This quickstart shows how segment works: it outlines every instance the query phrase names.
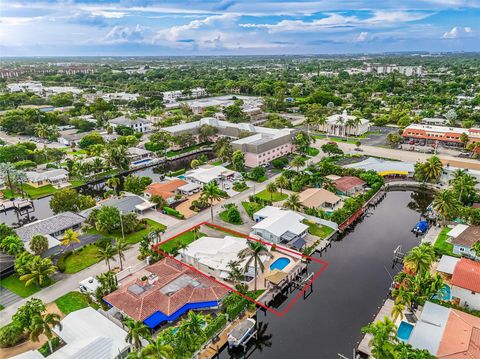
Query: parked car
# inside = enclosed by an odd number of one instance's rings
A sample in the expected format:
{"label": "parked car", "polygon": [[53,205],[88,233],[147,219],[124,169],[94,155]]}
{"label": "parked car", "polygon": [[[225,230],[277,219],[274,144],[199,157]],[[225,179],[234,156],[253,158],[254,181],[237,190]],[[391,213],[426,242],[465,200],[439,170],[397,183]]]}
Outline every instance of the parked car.
{"label": "parked car", "polygon": [[363,152],[363,149],[359,147],[354,148],[355,151]]}
{"label": "parked car", "polygon": [[471,153],[469,152],[464,151],[462,152],[458,155],[458,157],[467,158],[471,157]]}

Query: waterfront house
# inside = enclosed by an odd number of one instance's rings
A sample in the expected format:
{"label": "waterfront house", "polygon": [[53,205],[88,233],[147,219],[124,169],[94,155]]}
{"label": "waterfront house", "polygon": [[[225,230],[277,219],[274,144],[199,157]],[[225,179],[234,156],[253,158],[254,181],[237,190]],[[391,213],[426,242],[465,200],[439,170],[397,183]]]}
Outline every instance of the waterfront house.
{"label": "waterfront house", "polygon": [[190,268],[170,258],[165,258],[128,277],[125,282],[120,284],[119,288],[103,298],[106,303],[115,308],[126,316],[143,323],[153,329],[166,322],[174,321],[190,310],[210,310],[218,308],[220,301],[230,292],[227,288]]}
{"label": "waterfront house", "polygon": [[51,169],[43,170],[27,171],[25,172],[27,177],[27,184],[31,186],[36,188],[41,187],[48,185],[52,185],[56,188],[61,188],[69,186],[68,179],[68,171],[62,168],[58,169]]}
{"label": "waterfront house", "polygon": [[63,212],[56,215],[27,224],[15,230],[20,239],[24,242],[26,250],[30,250],[30,240],[36,235],[42,235],[46,237],[48,241],[48,250],[45,255],[46,256],[57,253],[61,250],[60,241],[64,232],[69,229],[78,230],[85,220],[85,218],[73,212]]}
{"label": "waterfront house", "polygon": [[480,226],[474,225],[457,224],[454,228],[447,233],[448,239],[447,241],[453,245],[453,253],[459,255],[471,258],[477,258],[476,254],[473,248],[473,246],[476,242],[480,241]]}
{"label": "waterfront house", "polygon": [[109,206],[117,208],[120,212],[124,214],[132,212],[137,213],[141,213],[155,206],[155,205],[146,199],[140,196],[128,192],[119,197],[111,197],[102,201],[98,202],[96,206],[82,211],[80,213],[81,216],[87,218],[94,209],[98,209],[104,206]]}
{"label": "waterfront house", "polygon": [[153,122],[147,119],[138,117],[139,118],[130,118],[126,116],[120,116],[109,121],[109,124],[114,128],[121,126],[127,127],[132,129],[137,132],[143,133],[151,131],[153,126]]}
{"label": "waterfront house", "polygon": [[436,270],[445,277],[445,278],[450,279],[460,258],[450,256],[446,255],[443,255],[438,263]]}
{"label": "waterfront house", "polygon": [[353,196],[357,194],[362,193],[367,186],[367,183],[357,177],[351,176],[345,176],[333,181],[337,191],[340,195]]}
{"label": "waterfront house", "polygon": [[271,206],[267,206],[253,214],[253,219],[257,222],[252,228],[251,234],[257,236],[266,241],[279,244],[282,243],[286,243],[297,248],[302,248],[305,243],[304,238],[306,235],[309,227],[301,222],[305,219],[305,217],[293,211]]}
{"label": "waterfront house", "polygon": [[184,187],[182,186],[188,185],[186,181],[179,179],[174,179],[166,182],[158,183],[153,183],[148,186],[144,192],[145,197],[149,199],[154,196],[158,196],[163,198],[169,204],[175,202],[175,197],[180,193],[179,188]]}
{"label": "waterfront house", "polygon": [[444,307],[427,301],[424,306],[421,314],[406,342],[414,348],[427,350],[433,355],[440,359],[466,358],[470,359],[479,358],[480,350],[480,318],[458,310]]}
{"label": "waterfront house", "polygon": [[148,150],[135,147],[131,147],[127,149],[127,155],[131,162],[131,166],[133,167],[137,167],[143,165],[144,165],[152,161],[152,160],[155,156],[154,152]]}
{"label": "waterfront house", "polygon": [[459,260],[454,269],[451,281],[451,291],[452,301],[457,304],[470,308],[480,310],[480,263],[464,258]]}
{"label": "waterfront house", "polygon": [[331,192],[325,189],[321,188],[308,188],[300,193],[299,196],[300,201],[303,207],[307,208],[311,208],[332,211],[336,209],[341,205],[342,199],[338,196]]}
{"label": "waterfront house", "polygon": [[342,167],[347,168],[361,169],[367,171],[374,171],[380,175],[386,177],[390,177],[413,178],[415,170],[414,169],[414,164],[400,161],[393,161],[387,160],[371,157],[370,157],[360,162],[352,163]]}
{"label": "waterfront house", "polygon": [[121,327],[91,307],[88,307],[75,311],[69,314],[61,320],[61,326],[57,326],[53,330],[58,337],[66,344],[49,356],[49,359],[80,358],[113,359],[125,358],[127,354],[131,351],[131,346],[126,339],[128,333]]}

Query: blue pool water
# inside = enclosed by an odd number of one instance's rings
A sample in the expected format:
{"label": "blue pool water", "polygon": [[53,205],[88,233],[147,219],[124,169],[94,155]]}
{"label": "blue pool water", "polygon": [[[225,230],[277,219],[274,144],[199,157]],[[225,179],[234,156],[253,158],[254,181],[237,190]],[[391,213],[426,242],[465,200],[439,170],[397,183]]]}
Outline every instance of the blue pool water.
{"label": "blue pool water", "polygon": [[435,296],[432,298],[445,301],[449,301],[451,298],[451,288],[447,285],[445,284],[443,288],[444,289],[439,290]]}
{"label": "blue pool water", "polygon": [[186,176],[182,175],[178,176],[179,179],[186,179]]}
{"label": "blue pool water", "polygon": [[136,165],[137,165],[150,162],[153,160],[151,159],[143,159],[141,160],[135,161],[131,164]]}
{"label": "blue pool water", "polygon": [[290,263],[290,259],[289,259],[285,257],[281,257],[277,259],[270,265],[270,270],[279,269],[277,270],[282,270]]}
{"label": "blue pool water", "polygon": [[398,328],[397,334],[398,338],[404,341],[407,341],[409,338],[414,327],[413,325],[404,321],[401,321],[400,325]]}

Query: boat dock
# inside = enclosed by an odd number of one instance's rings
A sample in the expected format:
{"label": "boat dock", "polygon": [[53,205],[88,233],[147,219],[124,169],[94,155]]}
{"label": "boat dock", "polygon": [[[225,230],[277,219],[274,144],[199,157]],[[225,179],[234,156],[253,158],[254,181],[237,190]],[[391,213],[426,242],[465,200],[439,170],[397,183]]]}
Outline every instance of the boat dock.
{"label": "boat dock", "polygon": [[15,210],[20,211],[27,208],[33,207],[33,203],[31,200],[23,199],[18,199],[16,200],[5,200],[1,202],[0,203],[0,212],[6,212],[6,211],[14,209]]}
{"label": "boat dock", "polygon": [[[382,306],[380,307],[378,312],[372,321],[373,322],[382,321],[386,317],[390,318],[392,310],[395,302],[391,299],[386,299]],[[368,356],[369,358],[371,355],[371,351],[369,343],[372,338],[372,334],[365,334],[360,342],[357,347],[357,352]]]}

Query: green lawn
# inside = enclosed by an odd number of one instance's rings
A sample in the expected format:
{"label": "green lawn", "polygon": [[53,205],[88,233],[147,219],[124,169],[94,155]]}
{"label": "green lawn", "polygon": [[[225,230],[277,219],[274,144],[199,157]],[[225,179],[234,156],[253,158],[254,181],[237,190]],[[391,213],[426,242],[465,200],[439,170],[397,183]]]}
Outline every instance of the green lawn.
{"label": "green lawn", "polygon": [[436,240],[434,244],[434,247],[439,253],[452,256],[458,256],[454,254],[453,253],[453,246],[452,244],[447,242],[448,237],[447,234],[451,229],[447,227],[446,227],[441,230],[441,231]]}
{"label": "green lawn", "polygon": [[[37,285],[25,286],[24,283],[19,278],[17,274],[13,274],[0,280],[0,286],[1,286],[13,292],[23,298],[29,297],[37,292],[43,288],[35,286]],[[52,284],[53,282],[52,280],[47,286]]]}
{"label": "green lawn", "polygon": [[308,155],[313,157],[318,155],[320,151],[319,150],[319,149],[311,147],[310,146],[307,150],[307,153]]}
{"label": "green lawn", "polygon": [[[148,227],[139,231],[125,235],[125,239],[127,243],[134,244],[140,242],[145,235],[149,234],[152,230],[157,229],[161,229],[165,230],[167,227],[162,224],[147,218],[145,219],[148,224]],[[87,230],[87,234],[98,235],[105,235],[94,228]],[[109,234],[109,236],[114,237],[121,237],[121,230],[117,230]]]}
{"label": "green lawn", "polygon": [[254,202],[242,202],[241,204],[249,216],[252,217],[254,213],[258,211],[263,208],[263,206]]}
{"label": "green lawn", "polygon": [[212,165],[216,166],[220,166],[223,162],[222,160],[217,160],[213,162],[212,161]]}
{"label": "green lawn", "polygon": [[264,190],[255,195],[257,197],[264,200],[269,201],[276,202],[284,200],[288,198],[288,195],[285,193],[276,192],[272,193],[266,190]]}
{"label": "green lawn", "polygon": [[331,235],[334,231],[335,230],[327,226],[323,226],[313,222],[307,221],[309,220],[304,220],[303,223],[309,226],[308,232],[312,235],[316,236],[322,239],[324,239]]}
{"label": "green lawn", "polygon": [[[38,188],[31,186],[27,184],[23,184],[23,188],[26,194],[32,199],[36,199],[54,194],[56,192],[60,190],[55,188],[51,185],[42,186]],[[5,197],[8,198],[17,197],[21,197],[21,193],[15,193],[13,196],[11,191],[7,189],[3,190],[3,192]],[[71,180],[69,188],[80,186],[86,183],[82,180]]]}
{"label": "green lawn", "polygon": [[[239,225],[243,224],[243,221],[240,222],[242,223],[233,223],[228,220],[227,214],[228,210],[225,210],[219,213],[219,217],[225,222],[234,225]],[[241,221],[241,218],[240,219]]]}
{"label": "green lawn", "polygon": [[4,306],[0,304],[0,311],[4,309],[6,308]]}
{"label": "green lawn", "polygon": [[56,299],[55,302],[60,311],[64,314],[67,315],[72,312],[85,308],[89,305],[88,301],[85,295],[79,292],[72,291]]}
{"label": "green lawn", "polygon": [[101,260],[100,255],[100,249],[95,245],[91,244],[81,248],[74,253],[69,256],[65,259],[65,267],[66,265],[65,273],[68,274],[76,273],[92,265],[97,263]]}
{"label": "green lawn", "polygon": [[[158,248],[167,253],[171,253],[175,252],[177,248],[181,245],[185,244],[187,245],[191,243],[195,240],[197,239],[193,231],[188,231],[163,244],[159,246],[160,247]],[[206,236],[206,234],[200,232],[197,234],[198,238],[201,237]]]}
{"label": "green lawn", "polygon": [[347,140],[347,137],[340,138],[336,137],[328,137],[325,135],[313,135],[314,138],[319,139],[327,139],[328,141],[337,142],[342,142],[352,144],[354,144],[359,140],[350,136]]}

